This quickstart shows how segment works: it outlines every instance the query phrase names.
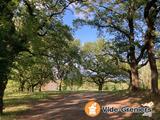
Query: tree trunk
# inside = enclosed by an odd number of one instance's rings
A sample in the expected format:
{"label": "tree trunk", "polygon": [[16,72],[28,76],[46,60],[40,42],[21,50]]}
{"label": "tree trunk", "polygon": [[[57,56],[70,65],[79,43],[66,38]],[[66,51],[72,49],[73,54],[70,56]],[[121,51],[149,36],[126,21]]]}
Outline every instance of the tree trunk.
{"label": "tree trunk", "polygon": [[3,111],[3,100],[4,90],[0,90],[0,115],[2,115]]}
{"label": "tree trunk", "polygon": [[131,44],[130,51],[130,58],[129,62],[130,66],[130,76],[131,74],[130,79],[131,79],[130,84],[131,82],[130,89],[131,91],[135,91],[139,90],[139,76],[138,69],[138,65],[135,55],[135,46],[132,46]]}
{"label": "tree trunk", "polygon": [[2,74],[4,73],[0,73],[1,80],[0,81],[0,115],[2,115],[3,111],[3,98],[5,89],[8,81],[7,76],[7,74],[6,73]]}
{"label": "tree trunk", "polygon": [[39,92],[41,92],[41,89],[42,85],[40,85],[39,88]]}
{"label": "tree trunk", "polygon": [[24,92],[24,88],[25,82],[21,82],[19,87],[19,91],[22,92]]}
{"label": "tree trunk", "polygon": [[0,60],[0,116],[3,112],[3,99],[4,93],[8,80],[8,75],[10,71],[9,69],[10,63],[9,65],[10,62],[6,60]]}
{"label": "tree trunk", "polygon": [[154,94],[158,94],[158,72],[156,62],[154,51],[155,41],[156,37],[155,33],[156,27],[155,29],[155,24],[157,17],[159,11],[160,11],[156,3],[158,1],[156,0],[150,0],[152,1],[148,1],[145,7],[144,13],[144,17],[146,21],[148,28],[146,32],[145,38],[147,46],[148,59],[149,61],[151,72],[151,87],[152,91]]}
{"label": "tree trunk", "polygon": [[101,91],[103,90],[103,84],[99,84],[98,86],[98,90]]}
{"label": "tree trunk", "polygon": [[133,91],[135,91],[139,90],[139,76],[138,72],[137,65],[133,64],[131,64],[131,85],[130,89]]}
{"label": "tree trunk", "polygon": [[128,71],[129,75],[129,85],[128,89],[130,90],[132,86],[132,80],[131,71]]}
{"label": "tree trunk", "polygon": [[[16,30],[15,29],[15,25],[13,21],[14,13],[8,7],[9,4],[11,0],[3,0],[2,5],[0,5],[0,9],[1,9],[0,13],[0,17],[3,18],[4,18],[2,22],[1,31],[3,32],[0,32],[0,65],[0,114],[4,113],[3,112],[3,99],[4,93],[8,80],[8,76],[10,72],[10,69],[14,60],[15,57],[20,51],[18,47],[15,46],[18,44],[15,44],[14,40],[16,40],[15,38],[15,34]],[[5,31],[5,29],[7,29],[7,33],[3,31]],[[6,27],[6,25],[8,26],[10,27]]]}
{"label": "tree trunk", "polygon": [[154,46],[153,42],[155,38],[154,37],[150,31],[147,35],[149,36],[146,36],[147,40],[147,50],[149,63],[151,72],[151,85],[152,93],[157,94],[158,94],[158,72],[156,62],[154,51]]}
{"label": "tree trunk", "polygon": [[73,91],[73,80],[71,80],[71,91]]}
{"label": "tree trunk", "polygon": [[31,86],[31,92],[34,92],[34,86]]}
{"label": "tree trunk", "polygon": [[4,90],[6,89],[2,88],[1,89],[2,86],[0,84],[0,114],[1,116],[3,112],[3,102]]}
{"label": "tree trunk", "polygon": [[148,47],[147,46],[148,50],[147,49],[148,53],[148,57],[150,66],[151,74],[151,87],[152,91],[154,94],[158,94],[158,72],[156,62],[155,55],[153,51],[154,48],[152,44],[154,43],[150,43]]}
{"label": "tree trunk", "polygon": [[30,87],[28,85],[27,90],[29,93],[30,91]]}
{"label": "tree trunk", "polygon": [[59,91],[62,91],[62,80],[60,80],[59,89]]}
{"label": "tree trunk", "polygon": [[131,71],[131,88],[129,88],[133,91],[137,91],[139,87],[139,79],[137,62],[135,54],[135,48],[134,41],[135,43],[134,28],[134,17],[135,11],[134,6],[135,8],[135,4],[132,0],[132,2],[128,2],[130,3],[128,7],[128,17],[127,15],[129,30],[129,45],[130,45],[128,57],[130,58],[128,58],[129,62]]}

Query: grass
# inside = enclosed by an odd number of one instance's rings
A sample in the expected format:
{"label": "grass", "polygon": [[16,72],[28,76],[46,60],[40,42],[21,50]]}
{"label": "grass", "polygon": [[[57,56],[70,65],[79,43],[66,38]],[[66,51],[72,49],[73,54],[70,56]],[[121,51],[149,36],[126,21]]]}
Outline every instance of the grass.
{"label": "grass", "polygon": [[69,91],[57,92],[59,91],[46,91],[48,92],[43,92],[27,93],[19,93],[9,94],[5,94],[4,98],[4,102],[5,106],[10,106],[14,105],[25,104],[30,102],[42,100],[47,99],[49,99],[54,96],[63,95],[70,93]]}
{"label": "grass", "polygon": [[0,116],[0,120],[16,120],[16,115],[18,114],[22,114],[20,113],[25,112],[30,109],[29,103],[32,102],[36,102],[40,100],[49,99],[50,97],[57,96],[61,94],[61,95],[63,94],[67,94],[67,92],[60,92],[62,93],[58,92],[37,92],[35,93],[20,93],[8,94],[6,93],[4,97],[4,106],[5,104],[4,115],[2,116]]}

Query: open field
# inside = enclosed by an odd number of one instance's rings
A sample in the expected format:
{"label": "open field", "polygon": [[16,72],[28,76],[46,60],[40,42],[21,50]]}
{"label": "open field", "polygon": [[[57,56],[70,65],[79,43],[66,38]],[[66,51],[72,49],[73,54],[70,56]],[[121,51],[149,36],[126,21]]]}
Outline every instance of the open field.
{"label": "open field", "polygon": [[141,113],[134,114],[130,113],[115,113],[117,114],[109,113],[111,114],[103,113],[101,112],[97,117],[93,118],[87,116],[84,111],[84,107],[87,102],[92,99],[99,103],[100,105],[104,106],[109,105],[117,107],[124,106],[128,106],[132,107],[139,106],[143,103],[152,101],[156,104],[154,109],[156,113],[153,113],[153,115],[152,119],[156,120],[160,120],[160,107],[159,98],[155,98],[154,96],[149,96],[147,92],[130,93],[125,91],[113,92],[86,92],[81,92],[47,92],[28,94],[19,94],[5,95],[5,112],[3,116],[2,116],[0,120],[76,120],[74,119],[81,120],[134,120],[148,120],[151,118],[147,117],[142,117]]}

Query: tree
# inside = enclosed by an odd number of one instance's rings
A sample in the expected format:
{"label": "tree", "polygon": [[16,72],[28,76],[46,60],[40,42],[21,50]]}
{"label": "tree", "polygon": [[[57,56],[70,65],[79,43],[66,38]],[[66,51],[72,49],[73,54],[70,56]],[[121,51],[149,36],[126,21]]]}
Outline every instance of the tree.
{"label": "tree", "polygon": [[[68,46],[66,47],[62,47],[64,48],[60,47],[55,50],[57,51],[53,51],[53,49],[50,54],[52,55],[51,59],[54,71],[54,75],[57,80],[60,80],[59,87],[59,91],[63,90],[62,89],[62,83],[64,79],[68,80],[69,74],[71,74],[73,69],[76,69],[77,73],[79,71],[78,67],[80,63],[81,58],[79,53],[80,51],[80,46],[79,48],[80,44],[79,41],[75,40],[74,41],[70,41],[68,42]],[[76,78],[75,77],[74,75],[73,78],[70,79]]]}
{"label": "tree", "polygon": [[156,0],[150,0],[152,1],[148,1],[145,7],[144,13],[144,17],[146,21],[148,29],[147,27],[147,30],[145,36],[146,47],[148,55],[149,65],[150,63],[151,75],[151,85],[152,91],[154,94],[158,94],[158,72],[157,68],[155,55],[154,48],[156,41],[156,31],[155,33],[156,29],[155,25],[157,18],[158,14],[160,11],[159,7],[158,6],[158,1]]}
{"label": "tree", "polygon": [[143,37],[144,27],[140,26],[145,24],[142,18],[141,14],[142,5],[144,5],[145,1],[146,0],[138,1],[139,0],[135,1],[131,0],[127,1],[120,2],[122,1],[109,1],[102,0],[98,1],[88,1],[81,6],[80,6],[78,10],[84,14],[86,14],[86,15],[85,19],[78,19],[74,22],[78,25],[90,25],[95,27],[102,32],[104,31],[113,34],[114,38],[119,44],[120,45],[124,44],[125,42],[125,47],[121,45],[121,48],[124,47],[122,52],[120,48],[121,54],[118,54],[118,56],[114,56],[121,62],[128,63],[130,67],[129,72],[130,74],[131,88],[134,92],[135,91],[139,89],[139,78],[138,71],[139,67],[146,65],[146,63],[149,61],[145,61],[142,65],[140,60],[144,60],[145,56],[144,55],[146,51],[145,52],[143,41]]}
{"label": "tree", "polygon": [[[15,57],[18,53],[20,48],[17,43],[19,41],[15,41],[16,37],[17,39],[15,27],[13,21],[12,22],[13,15],[12,11],[9,7],[13,2],[10,1],[12,0],[6,0],[8,1],[3,0],[1,5],[0,8],[0,13],[1,21],[0,19],[1,24],[0,29],[0,51],[1,49],[0,56],[0,78],[1,76],[0,83],[0,114],[2,114],[3,106],[3,99],[4,91],[6,87],[8,77],[9,71],[10,73],[10,68]],[[14,3],[13,6],[15,6]]]}
{"label": "tree", "polygon": [[49,62],[47,63],[40,63],[42,62],[36,63],[39,61],[35,60],[37,61],[31,66],[30,65],[27,72],[28,72],[29,79],[25,82],[28,84],[26,84],[28,91],[34,92],[35,88],[35,87],[39,87],[39,91],[41,91],[41,86],[49,82],[49,81],[53,81],[53,77],[52,68]]}
{"label": "tree", "polygon": [[26,73],[26,69],[25,71],[24,66],[20,65],[16,64],[18,65],[14,65],[14,69],[13,67],[11,70],[10,76],[11,80],[18,81],[19,85],[19,90],[20,92],[24,92],[25,88],[26,80],[27,82],[28,77]]}
{"label": "tree", "polygon": [[[51,30],[57,32],[56,30],[57,26],[63,26],[58,17],[57,18],[58,15],[63,13],[68,6],[73,3],[78,1],[80,0],[62,0],[50,1],[46,0],[42,1],[14,0],[3,0],[1,1],[0,10],[0,51],[1,49],[0,56],[0,78],[1,76],[0,83],[0,114],[2,114],[3,110],[3,97],[11,67],[15,59],[19,53],[24,51],[28,51],[29,45],[31,41],[35,40],[35,41],[41,36],[45,36],[48,34],[48,30]],[[56,21],[58,21],[58,25],[57,23]]]}
{"label": "tree", "polygon": [[66,88],[67,86],[72,90],[74,90],[74,86],[76,86],[78,90],[79,86],[80,88],[83,83],[82,76],[80,70],[80,68],[76,66],[73,65],[73,64],[69,67],[69,71],[67,75],[66,73],[66,77],[65,75],[63,82],[64,81],[65,86],[66,84]]}
{"label": "tree", "polygon": [[11,75],[10,75],[12,80],[18,81],[19,85],[19,89],[22,93],[24,91],[27,86],[28,91],[34,92],[34,88],[38,86],[41,88],[41,86],[50,81],[53,80],[52,66],[51,65],[48,58],[46,57],[39,57],[31,56],[30,54],[23,52],[23,54],[20,54],[17,58],[16,56],[16,60],[13,64],[12,70],[11,71]]}
{"label": "tree", "polygon": [[83,58],[82,66],[84,70],[84,76],[89,77],[93,80],[92,81],[98,85],[98,90],[101,91],[102,91],[103,87],[105,82],[110,81],[114,82],[118,80],[115,80],[115,78],[122,78],[123,76],[123,80],[126,79],[126,73],[122,71],[119,69],[118,68],[113,60],[109,55],[105,54],[104,55],[106,47],[108,47],[108,46],[107,42],[102,39],[98,40],[95,43],[91,42],[84,44],[84,46],[82,48],[82,60]]}

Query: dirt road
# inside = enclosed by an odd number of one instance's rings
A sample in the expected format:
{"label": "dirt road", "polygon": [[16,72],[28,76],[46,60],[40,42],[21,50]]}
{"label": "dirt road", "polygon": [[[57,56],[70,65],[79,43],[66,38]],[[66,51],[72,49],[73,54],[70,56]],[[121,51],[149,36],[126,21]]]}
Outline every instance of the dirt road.
{"label": "dirt road", "polygon": [[52,97],[49,99],[43,100],[38,102],[34,102],[30,104],[30,109],[26,112],[22,113],[22,114],[17,116],[17,119],[24,120],[122,120],[127,118],[131,118],[132,114],[133,113],[103,113],[101,110],[101,113],[96,117],[92,118],[86,115],[84,111],[84,107],[87,102],[92,99],[93,101],[93,99],[101,105],[104,106],[110,106],[118,108],[124,106],[129,106],[131,107],[140,106],[139,103],[140,102],[142,98],[140,97],[121,95],[119,95],[111,93],[100,93],[89,92],[85,93],[73,93],[62,95],[56,97]]}

